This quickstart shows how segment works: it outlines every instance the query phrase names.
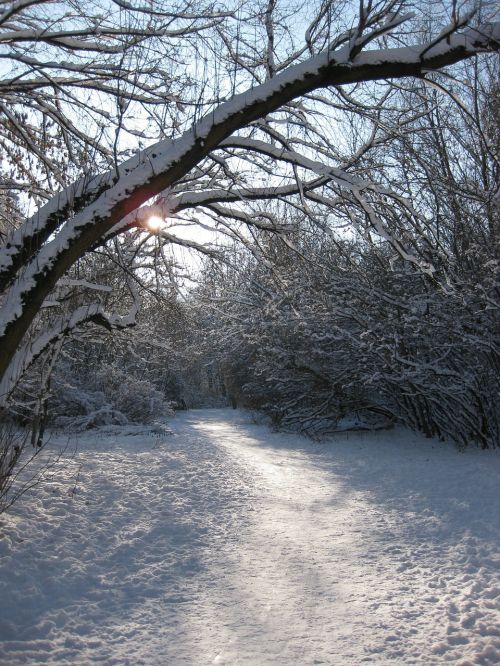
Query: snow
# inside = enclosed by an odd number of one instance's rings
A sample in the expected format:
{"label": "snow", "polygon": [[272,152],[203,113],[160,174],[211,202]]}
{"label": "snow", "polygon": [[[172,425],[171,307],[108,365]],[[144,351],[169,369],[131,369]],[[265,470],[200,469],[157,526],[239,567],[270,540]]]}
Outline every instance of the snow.
{"label": "snow", "polygon": [[[174,434],[142,427],[113,427],[79,436],[76,453],[71,443],[48,481],[23,497],[0,522],[0,661],[3,666],[18,664],[167,664],[174,666],[210,664],[266,665],[323,664],[498,664],[500,659],[498,594],[500,590],[498,546],[500,541],[498,480],[500,469],[499,452],[471,449],[460,454],[455,448],[403,430],[341,433],[321,444],[288,434],[272,433],[246,413],[229,410],[187,411],[170,422]],[[60,435],[48,449],[65,444]]]}

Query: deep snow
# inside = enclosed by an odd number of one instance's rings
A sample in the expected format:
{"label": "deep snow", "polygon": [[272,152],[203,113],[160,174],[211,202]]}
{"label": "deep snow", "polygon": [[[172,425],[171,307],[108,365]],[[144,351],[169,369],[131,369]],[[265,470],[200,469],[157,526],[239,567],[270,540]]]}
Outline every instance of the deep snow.
{"label": "deep snow", "polygon": [[216,664],[260,665],[351,664],[500,664],[499,557],[500,532],[499,453],[474,450],[459,453],[452,447],[403,431],[340,434],[325,443],[315,443],[296,436],[272,433],[264,426],[254,424],[250,415],[229,410],[199,410],[180,415],[173,422],[174,435],[166,436],[118,428],[79,437],[77,451],[53,471],[53,478],[22,498],[0,521],[0,664],[153,664],[173,666]]}

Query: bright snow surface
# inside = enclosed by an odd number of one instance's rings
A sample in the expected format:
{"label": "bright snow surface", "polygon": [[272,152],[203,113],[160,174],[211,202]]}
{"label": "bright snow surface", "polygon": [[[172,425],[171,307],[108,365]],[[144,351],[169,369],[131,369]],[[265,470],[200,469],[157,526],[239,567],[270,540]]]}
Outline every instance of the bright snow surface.
{"label": "bright snow surface", "polygon": [[117,429],[80,435],[76,454],[54,470],[52,479],[24,496],[0,521],[0,664],[154,664],[170,666],[217,664],[259,665],[354,664],[500,664],[499,569],[499,452],[457,451],[452,447],[403,431],[340,434],[321,444],[295,436],[272,433],[245,413],[228,410],[190,411],[172,420],[174,434],[160,438],[140,429]]}

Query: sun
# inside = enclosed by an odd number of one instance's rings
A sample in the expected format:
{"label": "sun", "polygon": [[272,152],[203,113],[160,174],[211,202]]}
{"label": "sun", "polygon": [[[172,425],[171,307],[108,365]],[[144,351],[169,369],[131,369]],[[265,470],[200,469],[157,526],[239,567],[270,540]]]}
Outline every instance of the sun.
{"label": "sun", "polygon": [[153,216],[149,217],[146,223],[147,228],[153,233],[157,233],[166,225],[165,220],[160,217],[156,215],[151,215]]}

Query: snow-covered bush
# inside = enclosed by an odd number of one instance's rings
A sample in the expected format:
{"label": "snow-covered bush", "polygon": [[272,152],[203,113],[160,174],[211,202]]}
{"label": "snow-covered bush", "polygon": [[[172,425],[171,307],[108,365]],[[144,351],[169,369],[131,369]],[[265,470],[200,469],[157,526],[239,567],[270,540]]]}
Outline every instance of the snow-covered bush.
{"label": "snow-covered bush", "polygon": [[129,423],[127,417],[121,412],[112,408],[108,403],[86,414],[79,416],[58,416],[55,421],[54,425],[58,428],[67,429],[72,429],[77,431],[112,425],[125,425]]}
{"label": "snow-covered bush", "polygon": [[79,429],[86,429],[104,425],[122,425],[129,422],[148,423],[159,418],[171,415],[172,411],[164,397],[147,379],[139,379],[134,375],[112,364],[104,364],[90,376],[77,379],[74,375],[68,379],[68,363],[64,366],[66,373],[61,367],[54,377],[52,396],[49,404],[51,420],[56,427],[73,427]]}
{"label": "snow-covered bush", "polygon": [[166,416],[169,410],[164,397],[147,379],[140,379],[136,376],[130,375],[124,370],[114,365],[105,365],[96,373],[96,385],[102,392],[113,408],[125,414],[130,421],[144,423],[151,421],[160,416]]}
{"label": "snow-covered bush", "polygon": [[281,264],[274,263],[272,274],[256,262],[251,273],[247,267],[236,290],[232,277],[226,296],[221,285],[217,298],[219,318],[207,338],[219,341],[228,396],[242,405],[263,410],[278,428],[296,429],[313,434],[343,428],[346,422],[376,427],[398,421],[431,437],[450,438],[463,447],[474,442],[485,448],[499,444],[498,361],[494,349],[496,314],[492,308],[491,272],[476,273],[472,284],[462,281],[459,289],[445,291],[431,278],[403,262],[395,262],[390,251],[348,241],[337,245],[308,246],[298,237],[293,242],[301,250],[302,258],[294,251],[281,248]]}

